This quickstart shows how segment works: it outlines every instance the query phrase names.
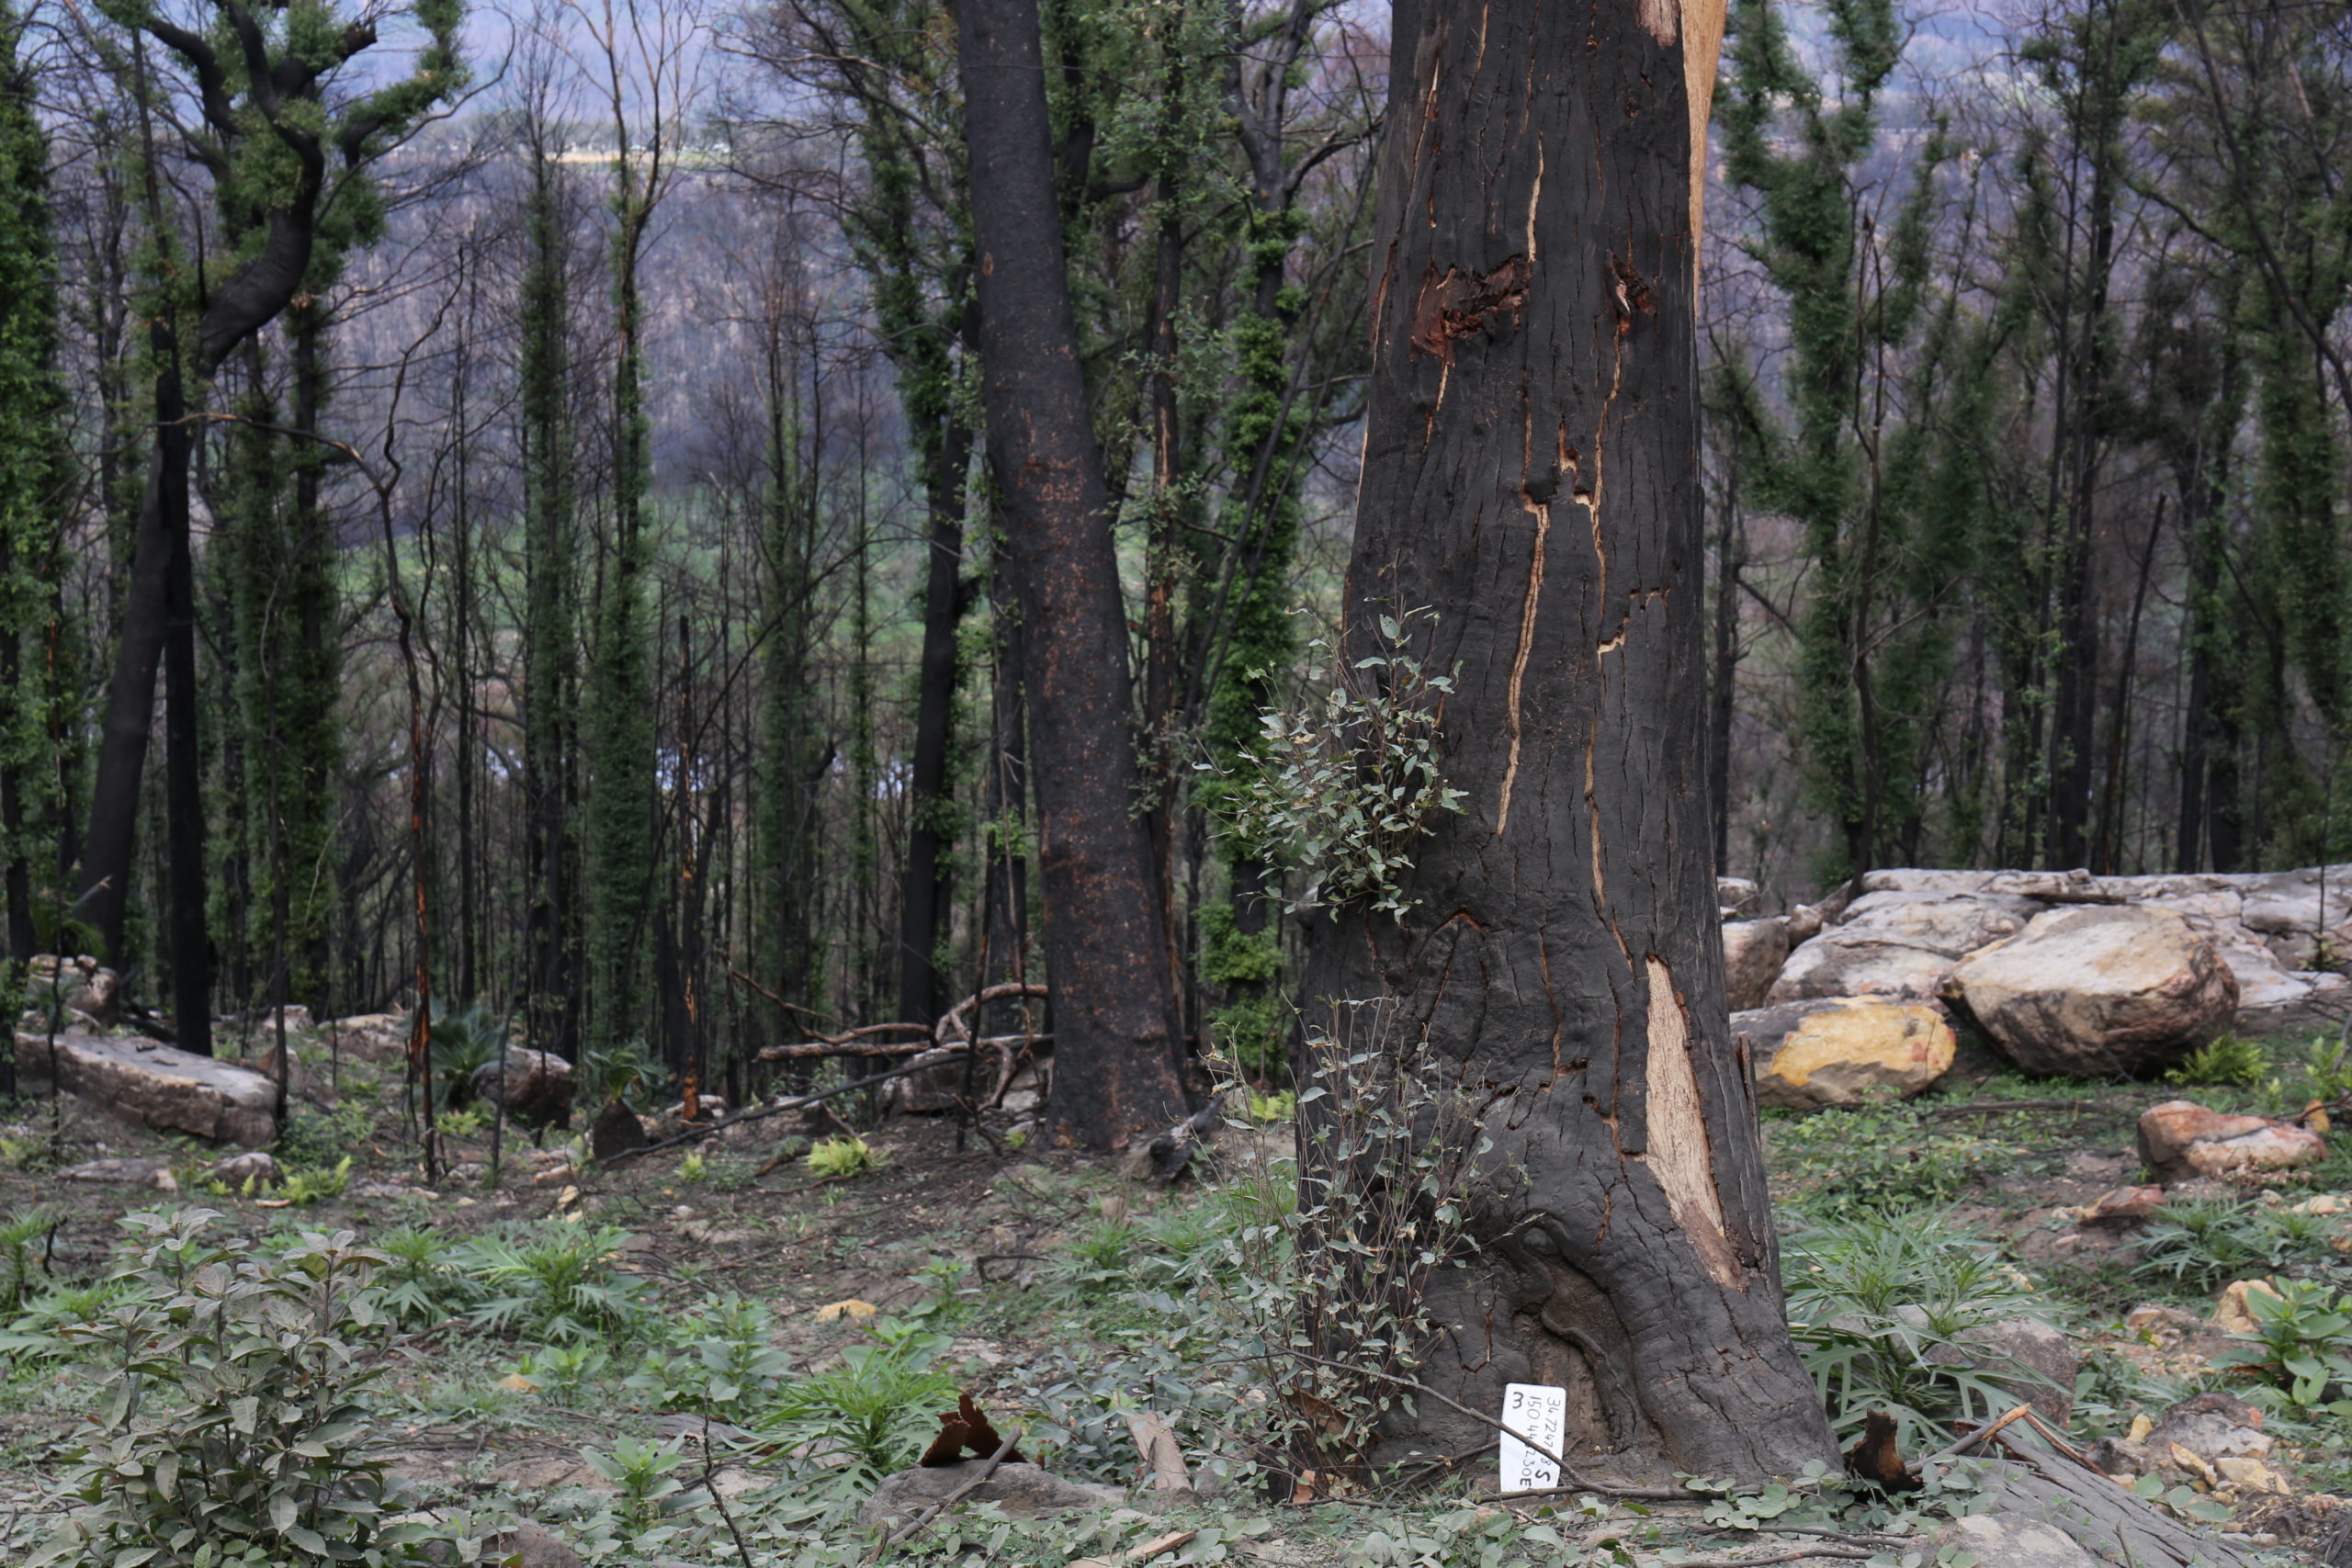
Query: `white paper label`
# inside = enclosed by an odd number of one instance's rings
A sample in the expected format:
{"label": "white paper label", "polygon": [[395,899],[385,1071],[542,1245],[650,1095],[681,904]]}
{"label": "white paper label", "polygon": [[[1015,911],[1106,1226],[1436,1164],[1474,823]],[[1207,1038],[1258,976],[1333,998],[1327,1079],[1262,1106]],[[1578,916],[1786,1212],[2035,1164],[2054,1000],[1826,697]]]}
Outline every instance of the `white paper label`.
{"label": "white paper label", "polygon": [[1500,1438],[1500,1491],[1505,1494],[1547,1490],[1560,1485],[1559,1465],[1528,1445],[1531,1441],[1558,1455],[1564,1447],[1566,1390],[1560,1387],[1511,1383],[1507,1384],[1501,1421],[1507,1429]]}

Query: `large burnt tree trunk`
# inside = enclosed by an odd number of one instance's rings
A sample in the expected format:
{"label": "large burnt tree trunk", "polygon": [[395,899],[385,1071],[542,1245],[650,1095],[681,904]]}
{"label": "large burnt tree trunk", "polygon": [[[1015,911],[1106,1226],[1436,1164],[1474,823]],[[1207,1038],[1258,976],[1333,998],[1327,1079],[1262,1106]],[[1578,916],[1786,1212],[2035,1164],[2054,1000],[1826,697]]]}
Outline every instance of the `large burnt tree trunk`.
{"label": "large burnt tree trunk", "polygon": [[[1309,997],[1396,998],[1402,1016],[1489,1110],[1476,1261],[1439,1275],[1428,1299],[1442,1334],[1419,1375],[1473,1408],[1498,1413],[1506,1381],[1566,1385],[1574,1451],[1610,1450],[1617,1472],[1782,1475],[1835,1452],[1820,1404],[1787,1335],[1747,1055],[1728,1035],[1710,849],[1693,297],[1698,153],[1724,15],[1720,1],[1612,0],[1573,21],[1534,0],[1498,0],[1482,9],[1398,0],[1374,266],[1374,370],[1346,610],[1349,659],[1376,649],[1378,616],[1432,605],[1417,651],[1430,670],[1460,670],[1440,724],[1446,777],[1466,798],[1414,847],[1404,920],[1350,905],[1316,918],[1310,936]],[[1493,1432],[1428,1400],[1394,1419],[1389,1458],[1473,1450]]]}
{"label": "large burnt tree trunk", "polygon": [[989,457],[1003,498],[1003,520],[1026,637],[1025,674],[1041,842],[1045,953],[1053,996],[1056,1063],[1046,1118],[1057,1142],[1113,1148],[1163,1129],[1185,1110],[1179,1034],[1162,947],[1159,892],[1136,802],[1129,653],[1100,449],[1090,422],[1061,243],[1036,0],[969,0],[957,10],[978,267],[977,288]]}
{"label": "large burnt tree trunk", "polygon": [[939,958],[948,935],[956,829],[950,766],[958,676],[957,642],[966,598],[962,578],[966,474],[972,445],[971,434],[949,411],[935,427],[926,476],[929,529],[915,746],[908,785],[911,828],[901,896],[901,937],[899,1019],[923,1023],[934,1022],[945,1002]]}

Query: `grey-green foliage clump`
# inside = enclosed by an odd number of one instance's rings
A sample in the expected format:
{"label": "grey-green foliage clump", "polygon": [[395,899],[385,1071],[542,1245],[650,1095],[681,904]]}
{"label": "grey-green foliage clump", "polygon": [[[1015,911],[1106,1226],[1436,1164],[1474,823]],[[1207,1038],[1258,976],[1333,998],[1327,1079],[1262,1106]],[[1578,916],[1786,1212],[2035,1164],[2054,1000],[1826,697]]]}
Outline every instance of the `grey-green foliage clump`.
{"label": "grey-green foliage clump", "polygon": [[1843,1441],[1875,1410],[1893,1416],[1903,1452],[1917,1453],[1942,1447],[1942,1433],[1956,1420],[1985,1421],[2047,1382],[1969,1337],[2006,1319],[2041,1315],[2048,1309],[2027,1279],[2000,1259],[1998,1249],[1929,1215],[1860,1215],[1803,1232],[1787,1243],[1782,1260],[1792,1332]]}
{"label": "grey-green foliage clump", "polygon": [[353,1233],[312,1234],[275,1259],[206,1235],[219,1212],[197,1208],[126,1216],[148,1244],[114,1276],[126,1292],[97,1317],[64,1331],[108,1371],[111,1399],[100,1416],[103,1430],[67,1475],[79,1506],[28,1568],[302,1568],[333,1562],[377,1565],[428,1562],[427,1546],[454,1542],[466,1562],[479,1550],[449,1527],[392,1523],[383,1458],[372,1448],[362,1393],[383,1371],[368,1356],[382,1344],[386,1324],[370,1301],[373,1274],[387,1259],[356,1245]]}
{"label": "grey-green foliage clump", "polygon": [[[1302,885],[1291,910],[1362,902],[1401,919],[1412,906],[1402,891],[1401,874],[1411,867],[1410,848],[1437,814],[1459,809],[1463,793],[1445,784],[1440,765],[1439,724],[1443,700],[1453,689],[1453,672],[1430,673],[1409,649],[1415,621],[1436,622],[1434,612],[1422,610],[1378,618],[1378,650],[1351,661],[1339,660],[1322,696],[1295,709],[1270,708],[1261,715],[1262,736],[1249,753],[1249,763],[1216,797],[1229,831],[1243,853],[1300,873]],[[1331,651],[1319,638],[1309,648]]]}

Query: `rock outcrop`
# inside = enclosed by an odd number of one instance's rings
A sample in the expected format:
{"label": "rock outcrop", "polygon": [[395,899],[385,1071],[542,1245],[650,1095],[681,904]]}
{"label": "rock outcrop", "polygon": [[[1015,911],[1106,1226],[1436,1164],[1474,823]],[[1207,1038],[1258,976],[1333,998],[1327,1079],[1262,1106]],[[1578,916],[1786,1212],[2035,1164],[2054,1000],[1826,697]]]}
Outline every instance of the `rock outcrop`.
{"label": "rock outcrop", "polygon": [[1723,927],[1725,969],[1725,986],[1729,1008],[1736,1012],[1763,1006],[1792,950],[1787,917],[1770,918],[1732,921]]}
{"label": "rock outcrop", "polygon": [[2320,1134],[2291,1123],[2257,1115],[2218,1112],[2184,1099],[2154,1106],[2140,1117],[2135,1139],[2141,1160],[2159,1180],[2167,1182],[2242,1171],[2293,1168],[2325,1159],[2326,1141]]}
{"label": "rock outcrop", "polygon": [[1802,1001],[1735,1013],[1730,1023],[1735,1035],[1746,1036],[1760,1104],[1799,1110],[1906,1098],[1923,1091],[1951,1069],[1957,1039],[1940,1007],[1930,1001],[1903,1000],[1863,996]]}
{"label": "rock outcrop", "polygon": [[568,1122],[573,1101],[572,1065],[552,1053],[514,1045],[505,1053],[503,1074],[499,1064],[488,1064],[475,1073],[471,1088],[475,1096],[493,1107],[503,1100],[506,1112],[513,1119],[532,1125],[558,1125]]}
{"label": "rock outcrop", "polygon": [[[276,1084],[247,1066],[191,1054],[150,1041],[71,1033],[55,1037],[56,1086],[124,1121],[257,1148],[275,1141]],[[42,1085],[50,1081],[51,1044],[45,1037],[19,1033],[16,1038],[18,1074]]]}
{"label": "rock outcrop", "polygon": [[1896,868],[1870,872],[1810,906],[1795,906],[1781,922],[1792,951],[1759,998],[1753,988],[1766,932],[1744,885],[1719,888],[1719,903],[1743,916],[1724,928],[1732,1001],[1758,1005],[1863,995],[1927,999],[1942,996],[1959,963],[1996,943],[2016,938],[2039,915],[2076,908],[2170,912],[2209,943],[2237,986],[2234,1011],[2222,1026],[2254,1037],[2336,1027],[2352,1010],[2352,983],[2332,966],[2352,963],[2352,865],[2274,873],[2098,877],[2086,872],[2035,873]]}
{"label": "rock outcrop", "polygon": [[2147,1077],[2168,1068],[2232,1026],[2239,996],[2237,981],[2211,940],[2173,909],[2089,905],[2045,910],[2012,937],[1972,953],[1951,969],[1944,994],[1965,1009],[2000,1053],[2029,1072],[2094,1077]]}
{"label": "rock outcrop", "polygon": [[1865,893],[1847,907],[1841,919],[1794,950],[1767,995],[1770,1003],[1869,994],[1932,1000],[1958,961],[1988,944],[2017,934],[2033,916],[2036,907],[2022,898],[1891,890]]}
{"label": "rock outcrop", "polygon": [[369,1062],[387,1064],[399,1063],[408,1051],[413,1023],[412,1015],[404,1011],[376,1014],[356,1015],[327,1021],[318,1026],[319,1036],[334,1053]]}

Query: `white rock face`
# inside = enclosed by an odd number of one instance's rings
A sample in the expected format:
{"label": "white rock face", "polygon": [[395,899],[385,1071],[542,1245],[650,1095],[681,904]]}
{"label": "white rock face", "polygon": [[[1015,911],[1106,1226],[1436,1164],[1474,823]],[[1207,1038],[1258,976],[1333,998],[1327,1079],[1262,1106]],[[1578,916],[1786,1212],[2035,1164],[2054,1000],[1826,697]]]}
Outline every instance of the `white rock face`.
{"label": "white rock face", "polygon": [[[1730,975],[1733,1009],[1838,997],[1876,996],[1926,999],[1942,996],[1960,960],[2017,935],[2038,915],[2074,908],[2141,909],[2173,914],[2209,942],[2237,985],[2237,1002],[2227,1027],[2249,1036],[2315,1032],[2338,1026],[2352,1011],[2352,981],[2328,965],[2352,969],[2352,864],[2274,873],[2096,877],[2085,871],[2033,872],[1892,868],[1871,871],[1830,894],[1818,907],[1796,906],[1783,920],[1793,950],[1759,998],[1746,969]],[[1754,965],[1753,934],[1726,928],[1726,956],[1739,944],[1741,962]]]}
{"label": "white rock face", "polygon": [[404,1011],[354,1016],[327,1021],[317,1027],[320,1038],[340,1054],[373,1063],[389,1063],[401,1061],[409,1048],[412,1016]]}
{"label": "white rock face", "polygon": [[2115,905],[2061,907],[2036,916],[2018,935],[1973,953],[1952,968],[1947,994],[1962,1005],[2001,1053],[2027,1071],[2085,1077],[2147,1077],[2172,1066],[2232,1026],[2238,1005],[2238,983],[2211,939],[2170,909]]}
{"label": "white rock face", "polygon": [[1759,1007],[1784,964],[1791,950],[1787,918],[1773,918],[1729,921],[1722,927],[1725,965],[1725,984],[1729,1008],[1735,1011]]}
{"label": "white rock face", "polygon": [[1972,952],[2020,931],[2037,908],[2023,898],[1951,892],[1888,890],[1866,892],[1847,908],[1842,919],[1797,948],[1766,995],[1768,1003],[1871,995],[1932,1000],[1956,962]]}

